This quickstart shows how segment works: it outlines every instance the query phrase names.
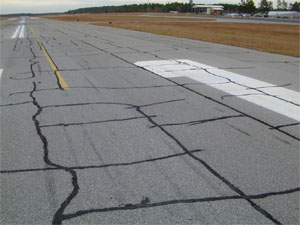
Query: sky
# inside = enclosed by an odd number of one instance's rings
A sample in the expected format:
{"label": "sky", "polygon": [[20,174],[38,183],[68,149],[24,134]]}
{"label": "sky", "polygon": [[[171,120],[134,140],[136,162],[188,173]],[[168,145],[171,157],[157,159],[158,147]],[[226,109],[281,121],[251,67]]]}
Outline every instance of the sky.
{"label": "sky", "polygon": [[[39,13],[60,12],[64,12],[69,10],[87,7],[103,6],[108,5],[113,5],[136,4],[149,3],[155,3],[182,2],[186,3],[190,1],[186,0],[174,0],[176,1],[168,0],[0,0],[0,14],[25,13]],[[240,0],[194,0],[194,3],[208,4],[223,3],[231,3],[236,4],[240,3]],[[289,3],[294,3],[296,0],[285,0]],[[272,0],[275,8],[277,0]],[[253,0],[257,5],[260,0]]]}

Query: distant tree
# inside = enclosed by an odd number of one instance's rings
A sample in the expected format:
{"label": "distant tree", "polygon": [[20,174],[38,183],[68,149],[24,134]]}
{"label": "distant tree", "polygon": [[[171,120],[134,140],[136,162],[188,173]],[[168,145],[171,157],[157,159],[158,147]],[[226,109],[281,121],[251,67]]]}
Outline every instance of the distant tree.
{"label": "distant tree", "polygon": [[277,10],[287,10],[288,6],[288,3],[284,0],[280,1],[282,0],[277,0]]}
{"label": "distant tree", "polygon": [[282,9],[286,10],[288,6],[288,3],[284,0],[282,2]]}
{"label": "distant tree", "polygon": [[237,13],[239,10],[239,5],[237,4],[233,4],[221,3],[217,5],[222,5],[224,8],[224,12],[231,13]]}
{"label": "distant tree", "polygon": [[260,5],[259,11],[266,13],[267,12],[271,11],[273,8],[273,3],[270,1],[265,0],[261,0]]}
{"label": "distant tree", "polygon": [[174,3],[170,3],[164,4],[166,5],[156,3],[146,4],[134,4],[130,5],[112,6],[93,7],[87,8],[82,8],[68,11],[67,13],[71,14],[82,13],[111,13],[116,12],[120,13],[133,12],[166,12],[173,11],[186,12],[190,12],[191,10],[191,4],[187,3],[183,3],[173,2]]}
{"label": "distant tree", "polygon": [[294,11],[298,11],[299,13],[300,9],[300,2],[295,2],[292,6],[291,10]]}
{"label": "distant tree", "polygon": [[277,9],[281,9],[282,5],[282,1],[281,0],[277,0]]}
{"label": "distant tree", "polygon": [[239,12],[252,14],[256,12],[256,9],[255,4],[253,0],[241,0],[241,3],[239,5]]}

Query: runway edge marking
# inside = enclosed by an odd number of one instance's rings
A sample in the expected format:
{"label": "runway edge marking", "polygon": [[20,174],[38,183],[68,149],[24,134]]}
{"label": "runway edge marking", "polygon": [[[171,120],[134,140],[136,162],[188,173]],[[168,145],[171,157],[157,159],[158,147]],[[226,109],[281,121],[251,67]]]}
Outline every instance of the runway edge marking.
{"label": "runway edge marking", "polygon": [[[298,92],[261,81],[224,70],[208,65],[184,59],[178,59],[176,60],[166,60],[144,61],[137,62],[134,64],[158,75],[166,78],[187,77],[191,79],[222,91],[229,94],[223,98],[235,96],[285,116],[300,122],[300,93]],[[261,90],[261,87],[268,87]]]}
{"label": "runway edge marking", "polygon": [[33,29],[34,28],[30,27],[31,30],[36,39],[44,54],[46,58],[47,59],[50,66],[54,72],[57,77],[59,85],[62,89],[66,90],[70,89],[60,72],[59,72],[57,67],[54,62],[49,55],[47,51],[39,39],[37,35]]}

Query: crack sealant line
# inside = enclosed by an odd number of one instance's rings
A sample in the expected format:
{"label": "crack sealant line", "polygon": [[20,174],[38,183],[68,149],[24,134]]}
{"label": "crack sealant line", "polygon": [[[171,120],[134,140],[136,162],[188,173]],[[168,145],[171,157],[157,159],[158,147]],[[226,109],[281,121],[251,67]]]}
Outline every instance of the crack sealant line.
{"label": "crack sealant line", "polygon": [[43,109],[39,104],[37,100],[34,96],[34,92],[36,91],[36,84],[37,83],[33,82],[33,89],[30,93],[30,97],[32,98],[32,102],[33,104],[37,109],[36,113],[32,116],[32,119],[34,123],[36,130],[37,133],[43,145],[44,155],[43,159],[46,164],[51,167],[63,170],[71,175],[72,179],[72,183],[73,189],[66,199],[62,202],[59,208],[56,212],[53,219],[52,224],[58,224],[58,225],[62,224],[63,213],[66,208],[76,196],[78,193],[80,188],[78,183],[78,179],[76,171],[64,166],[55,163],[50,160],[49,156],[48,141],[46,137],[42,132],[42,130],[40,126],[40,121],[38,120],[38,116],[42,113]]}
{"label": "crack sealant line", "polygon": [[[192,151],[188,150],[186,146],[182,143],[174,136],[154,120],[151,116],[146,114],[141,108],[151,105],[155,104],[150,104],[142,106],[133,105],[124,103],[106,102],[99,102],[96,104],[104,104],[117,105],[130,106],[134,108],[139,113],[146,118],[153,125],[158,128],[178,145],[183,151],[186,154],[195,160],[199,162],[203,166],[218,179],[222,181],[223,183],[240,196],[240,198],[245,200],[256,210],[276,224],[281,224],[281,222],[276,219],[268,212],[249,198],[249,196],[247,195],[240,189],[224,177],[213,168],[206,162],[200,158],[194,155]],[[63,214],[64,210],[75,196],[77,195],[79,189],[78,185],[77,193],[73,193],[76,191],[76,185],[72,182],[74,187],[73,191],[65,202],[68,202],[68,204],[62,204],[61,209],[57,211],[59,216],[54,216],[61,222],[79,216],[81,216],[76,213],[71,215]],[[63,106],[90,105],[92,103],[82,103],[76,104],[60,105]],[[68,168],[61,168],[67,171],[75,171]],[[44,106],[42,109],[50,107],[59,107],[57,106]],[[94,211],[88,210],[84,214],[93,212]],[[39,124],[39,130],[41,130],[41,126]],[[76,179],[75,184],[79,185],[78,184]],[[175,102],[173,100],[167,102]],[[167,103],[166,101],[162,103]],[[63,166],[58,166],[61,167]]]}
{"label": "crack sealant line", "polygon": [[50,66],[54,72],[54,73],[56,76],[58,85],[60,89],[67,90],[69,89],[69,87],[66,82],[63,78],[60,72],[59,72],[57,67],[54,62],[49,55],[47,51],[39,39],[37,35],[31,26],[30,28],[37,41],[45,56]]}
{"label": "crack sealant line", "polygon": [[148,121],[156,127],[157,127],[165,134],[171,139],[189,156],[193,159],[197,161],[203,166],[212,174],[218,179],[223,182],[226,186],[239,195],[243,199],[247,201],[252,207],[274,223],[277,224],[282,224],[281,222],[276,219],[268,212],[253,201],[240,189],[224,177],[219,173],[205,161],[202,159],[196,156],[188,150],[184,144],[182,143],[174,136],[163,127],[159,124],[157,123],[142,110],[141,107],[136,107],[136,111],[148,118]]}
{"label": "crack sealant line", "polygon": [[[95,209],[76,211],[78,212],[71,214],[66,214],[64,219],[66,220],[71,219],[91,213],[97,213],[112,212],[117,211],[134,210],[146,208],[151,208],[180,204],[191,204],[205,202],[213,202],[231,200],[237,200],[241,199],[241,197],[237,195],[232,195],[232,196],[210,197],[205,198],[185,199],[178,199],[158,202],[150,203],[144,203],[132,204],[120,205],[116,207],[105,208]],[[280,192],[275,192],[249,196],[249,198],[258,199],[264,198],[266,197],[280,195],[289,194],[299,190],[299,188],[298,188]]]}

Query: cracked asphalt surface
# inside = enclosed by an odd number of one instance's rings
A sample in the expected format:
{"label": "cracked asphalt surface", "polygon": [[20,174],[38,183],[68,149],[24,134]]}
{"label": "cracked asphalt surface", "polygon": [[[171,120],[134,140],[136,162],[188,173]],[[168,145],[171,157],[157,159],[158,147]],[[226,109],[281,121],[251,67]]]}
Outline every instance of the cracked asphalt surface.
{"label": "cracked asphalt surface", "polygon": [[[259,52],[246,49],[184,39],[89,25],[85,23],[60,22],[26,17],[24,24],[25,38],[10,39],[22,19],[5,21],[1,23],[1,96],[1,224],[299,224],[299,169],[299,122],[246,101],[185,77],[164,78],[135,65],[139,61],[155,60],[188,59],[270,83],[273,87],[260,87],[261,93],[270,88],[282,87],[299,92],[299,58]],[[51,68],[31,29],[33,29],[69,87],[66,91],[60,86],[56,74]]]}

